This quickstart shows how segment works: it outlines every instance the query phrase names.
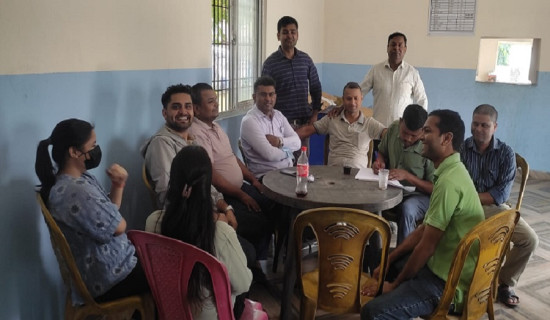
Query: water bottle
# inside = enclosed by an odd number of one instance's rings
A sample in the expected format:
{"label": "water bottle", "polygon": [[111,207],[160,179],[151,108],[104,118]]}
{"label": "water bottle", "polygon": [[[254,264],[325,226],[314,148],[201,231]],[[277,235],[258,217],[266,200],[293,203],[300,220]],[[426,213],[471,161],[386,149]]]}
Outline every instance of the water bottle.
{"label": "water bottle", "polygon": [[309,165],[307,153],[307,146],[302,146],[301,150],[301,154],[297,161],[297,173],[296,175],[297,183],[295,191],[298,197],[302,197],[306,196],[308,192],[307,188],[309,172]]}

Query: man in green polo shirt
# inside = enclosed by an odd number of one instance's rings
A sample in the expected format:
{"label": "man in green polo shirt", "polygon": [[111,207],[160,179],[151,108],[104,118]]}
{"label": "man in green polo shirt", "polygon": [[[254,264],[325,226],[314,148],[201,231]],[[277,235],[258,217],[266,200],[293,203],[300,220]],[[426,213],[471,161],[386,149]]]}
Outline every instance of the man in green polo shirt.
{"label": "man in green polo shirt", "polygon": [[[423,144],[422,155],[432,160],[436,169],[434,173],[434,185],[429,207],[422,224],[409,235],[388,257],[389,265],[400,269],[394,280],[389,273],[383,288],[383,294],[367,303],[361,310],[361,319],[398,319],[413,318],[430,314],[438,303],[443,292],[454,253],[462,237],[484,219],[484,213],[474,185],[467,170],[462,163],[458,151],[464,138],[464,124],[458,113],[450,110],[436,110],[430,113],[424,125],[421,140]],[[453,302],[455,311],[462,311],[464,293],[470,283],[475,264],[474,254],[470,253],[466,260]],[[377,293],[374,287],[363,287],[362,294],[372,296]],[[376,268],[374,272],[376,276],[380,270]]]}
{"label": "man in green polo shirt", "polygon": [[398,227],[397,242],[398,246],[416,227],[417,221],[422,220],[428,208],[430,196],[433,188],[433,178],[434,166],[432,161],[421,155],[423,145],[420,140],[422,129],[428,115],[424,108],[416,104],[411,104],[405,108],[402,117],[391,124],[379,145],[377,160],[373,164],[373,172],[377,174],[379,169],[389,167],[389,179],[399,180],[403,185],[415,187],[415,192],[404,191],[403,200],[399,205],[392,209],[398,216]]}

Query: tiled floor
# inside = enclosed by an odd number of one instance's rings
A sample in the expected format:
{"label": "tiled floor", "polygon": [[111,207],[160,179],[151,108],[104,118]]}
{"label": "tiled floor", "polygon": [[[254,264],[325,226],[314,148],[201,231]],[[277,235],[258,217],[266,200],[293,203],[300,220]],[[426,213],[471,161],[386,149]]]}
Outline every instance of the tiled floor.
{"label": "tiled floor", "polygon": [[[515,290],[521,301],[520,305],[514,309],[510,309],[499,303],[495,303],[495,319],[550,319],[550,184],[550,180],[529,180],[521,209],[521,215],[535,230],[539,236],[539,246],[523,274],[518,286]],[[281,264],[277,273],[267,275],[273,285],[268,289],[260,285],[254,285],[250,291],[251,299],[261,301],[270,319],[279,319],[280,305],[280,295],[283,273]],[[318,311],[317,319],[359,319],[359,315],[328,315]],[[299,301],[296,296],[293,301],[293,318],[298,320]],[[517,199],[519,185],[516,181],[513,189],[511,199]]]}

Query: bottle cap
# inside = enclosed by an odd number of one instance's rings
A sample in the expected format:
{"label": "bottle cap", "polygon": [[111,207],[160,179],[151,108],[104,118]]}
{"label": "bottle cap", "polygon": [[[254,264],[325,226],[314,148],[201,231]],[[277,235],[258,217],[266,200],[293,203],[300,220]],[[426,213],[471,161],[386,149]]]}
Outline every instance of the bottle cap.
{"label": "bottle cap", "polygon": [[306,146],[302,146],[301,149],[301,151],[307,151],[307,147]]}

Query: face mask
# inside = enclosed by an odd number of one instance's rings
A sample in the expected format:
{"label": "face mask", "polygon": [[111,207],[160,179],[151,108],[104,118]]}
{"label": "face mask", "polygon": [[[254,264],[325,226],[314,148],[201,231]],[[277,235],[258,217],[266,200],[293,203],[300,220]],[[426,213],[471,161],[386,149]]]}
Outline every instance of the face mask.
{"label": "face mask", "polygon": [[86,153],[89,155],[89,159],[85,159],[84,163],[85,165],[86,170],[89,170],[95,168],[99,165],[101,161],[102,155],[101,149],[99,145],[98,145]]}

